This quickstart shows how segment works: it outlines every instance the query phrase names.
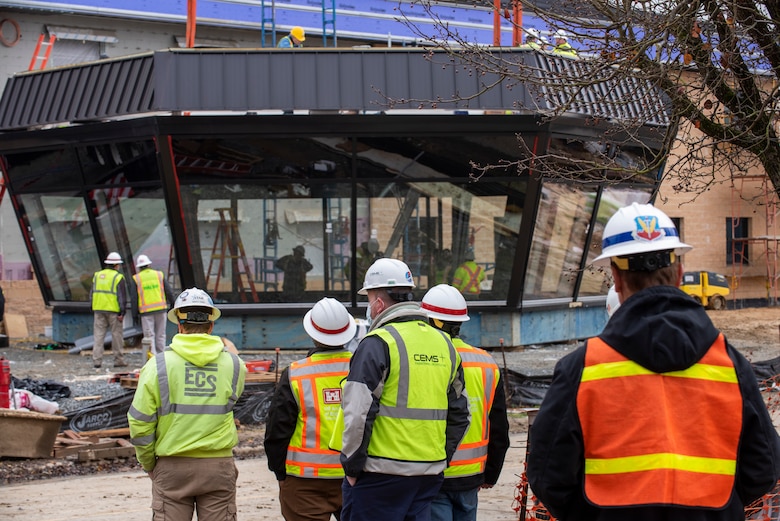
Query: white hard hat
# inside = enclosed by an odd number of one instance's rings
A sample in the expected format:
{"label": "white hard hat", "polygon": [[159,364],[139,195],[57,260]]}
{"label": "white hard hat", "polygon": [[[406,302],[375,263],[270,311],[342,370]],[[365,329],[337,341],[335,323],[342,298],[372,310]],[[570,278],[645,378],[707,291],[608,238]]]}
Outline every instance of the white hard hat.
{"label": "white hard hat", "polygon": [[381,258],[374,262],[368,269],[365,275],[363,287],[357,293],[361,295],[366,295],[368,290],[372,289],[397,287],[410,288],[414,288],[415,286],[411,272],[408,266],[400,260],[387,258]]}
{"label": "white hard hat", "polygon": [[141,268],[146,266],[150,266],[152,263],[151,259],[147,256],[143,254],[139,255],[136,261],[136,268],[140,269]]}
{"label": "white hard hat", "polygon": [[437,319],[449,322],[464,322],[470,320],[468,314],[467,303],[461,292],[452,286],[447,284],[439,284],[429,289],[422,300],[421,309],[424,310],[429,318]]}
{"label": "white hard hat", "polygon": [[110,252],[104,261],[105,264],[114,265],[123,263],[123,261],[119,253],[115,252]]}
{"label": "white hard hat", "polygon": [[610,218],[604,229],[602,243],[602,253],[593,261],[594,265],[609,265],[610,258],[634,255],[657,251],[674,250],[675,255],[682,255],[693,248],[680,241],[677,230],[672,221],[665,213],[650,204],[634,204],[621,208]]}
{"label": "white hard hat", "polygon": [[613,284],[609,289],[607,296],[606,302],[606,306],[607,312],[610,318],[614,313],[620,306],[619,296],[615,289]]}
{"label": "white hard hat", "polygon": [[527,34],[529,37],[533,37],[539,39],[540,37],[540,33],[537,29],[531,28],[530,28],[526,30]]}
{"label": "white hard hat", "polygon": [[568,40],[569,36],[567,32],[561,29],[558,29],[554,34],[555,39],[559,38],[561,39]]}
{"label": "white hard hat", "polygon": [[342,346],[351,340],[355,335],[357,326],[355,320],[348,312],[342,303],[333,298],[325,297],[315,304],[305,315],[303,319],[303,325],[307,334],[316,341],[328,346]]}
{"label": "white hard hat", "polygon": [[[182,322],[197,323],[204,323],[213,322],[221,316],[220,310],[214,306],[212,298],[204,291],[198,288],[190,288],[182,292],[177,298],[172,309],[167,314],[169,321],[175,324]],[[194,309],[193,310],[181,311],[186,308],[207,308],[209,311]]]}

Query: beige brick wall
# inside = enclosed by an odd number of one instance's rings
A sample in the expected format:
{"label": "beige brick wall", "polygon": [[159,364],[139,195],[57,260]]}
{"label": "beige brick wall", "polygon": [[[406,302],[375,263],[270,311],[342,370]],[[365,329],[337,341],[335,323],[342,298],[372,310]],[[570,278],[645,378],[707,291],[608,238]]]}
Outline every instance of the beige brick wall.
{"label": "beige brick wall", "polygon": [[724,178],[719,179],[705,191],[699,194],[679,193],[672,189],[677,180],[672,175],[664,182],[656,205],[673,218],[681,218],[681,239],[695,248],[684,257],[684,264],[687,271],[712,271],[721,273],[729,278],[732,291],[730,298],[747,299],[772,297],[767,287],[768,262],[780,263],[768,249],[766,241],[752,240],[748,245],[749,265],[727,265],[726,236],[727,217],[749,218],[749,233],[752,238],[780,233],[780,229],[767,228],[766,207],[767,193],[761,179],[754,177],[732,183]]}
{"label": "beige brick wall", "polygon": [[28,338],[32,341],[44,340],[43,336],[45,326],[51,326],[52,322],[51,312],[44,303],[37,281],[33,280],[1,280],[0,285],[3,290],[5,298],[5,314],[23,315],[26,319]]}

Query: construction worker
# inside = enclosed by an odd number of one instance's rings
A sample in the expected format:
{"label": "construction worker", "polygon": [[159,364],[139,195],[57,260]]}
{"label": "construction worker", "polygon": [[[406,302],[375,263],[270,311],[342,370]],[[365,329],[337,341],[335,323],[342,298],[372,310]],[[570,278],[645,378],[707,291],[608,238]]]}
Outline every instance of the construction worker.
{"label": "construction worker", "polygon": [[526,38],[525,45],[530,48],[536,50],[546,50],[549,44],[545,38],[538,30],[533,28],[526,29]]}
{"label": "construction worker", "polygon": [[449,335],[461,358],[464,374],[466,391],[470,405],[471,423],[449,466],[444,472],[444,482],[432,505],[431,520],[436,521],[477,521],[478,490],[493,487],[498,480],[510,442],[506,405],[506,398],[499,368],[489,353],[466,343],[459,337],[461,324],[469,319],[466,301],[456,288],[446,284],[440,284],[430,289],[422,299],[421,308],[426,312],[431,325]]}
{"label": "construction worker", "polygon": [[480,285],[486,276],[484,269],[475,262],[475,256],[473,248],[468,248],[465,253],[464,258],[464,262],[457,267],[453,275],[452,285],[462,293],[466,298],[474,298],[478,297],[481,291]]}
{"label": "construction worker", "polygon": [[449,336],[429,325],[425,313],[412,301],[415,284],[408,266],[400,260],[384,258],[373,263],[367,271],[363,286],[357,293],[368,297],[367,313],[373,324],[353,355],[343,393],[342,407],[344,420],[340,459],[346,475],[343,485],[342,521],[374,521],[429,520],[432,501],[443,482],[443,473],[469,425],[468,400],[464,392],[463,373],[459,356]]}
{"label": "construction worker", "polygon": [[152,481],[152,506],[154,519],[190,521],[196,508],[198,521],[222,521],[236,518],[236,486],[237,472],[232,451],[238,440],[233,414],[233,408],[244,390],[246,367],[231,345],[211,333],[221,313],[207,293],[199,288],[190,288],[179,294],[167,318],[178,326],[178,333],[174,336],[168,349],[147,361],[141,371],[132,404],[127,414],[132,442],[135,447],[137,459]]}
{"label": "construction worker", "polygon": [[152,261],[147,255],[141,254],[136,261],[137,272],[132,278],[135,284],[136,291],[132,293],[134,297],[134,304],[140,315],[144,339],[150,340],[150,354],[155,355],[163,351],[166,345],[166,313],[170,305],[174,301],[173,292],[162,271],[151,269]]}
{"label": "construction worker", "polygon": [[298,245],[293,248],[293,254],[284,256],[278,259],[275,263],[275,267],[284,272],[283,285],[282,292],[292,296],[300,296],[306,289],[306,273],[314,268],[312,265],[305,257],[305,249],[303,245]]}
{"label": "construction worker", "polygon": [[303,47],[303,43],[305,40],[305,32],[303,28],[299,26],[294,26],[291,30],[289,34],[285,36],[280,39],[277,45],[278,48],[299,48]]}
{"label": "construction worker", "polygon": [[279,498],[282,516],[288,521],[320,520],[327,521],[333,516],[340,519],[342,502],[341,486],[344,476],[339,457],[339,452],[328,448],[341,404],[341,385],[348,372],[351,353],[343,346],[354,337],[356,330],[355,320],[337,299],[325,297],[304,315],[303,327],[315,344],[304,359],[294,362],[282,372],[272,400],[266,424],[264,443],[269,469],[274,472],[279,482]]}
{"label": "construction worker", "polygon": [[568,43],[569,37],[568,33],[560,28],[554,34],[555,45],[553,49],[554,54],[576,58],[578,55],[577,51]]}
{"label": "construction worker", "polygon": [[94,341],[92,352],[93,367],[100,368],[102,364],[106,332],[110,330],[112,335],[111,344],[114,358],[113,368],[126,367],[123,350],[124,344],[123,323],[127,298],[126,282],[123,274],[117,270],[123,261],[120,255],[116,252],[111,252],[106,256],[103,269],[94,273],[90,293],[91,308],[94,315],[93,329]]}
{"label": "construction worker", "polygon": [[671,219],[652,205],[635,203],[617,210],[603,231],[602,251],[593,264],[610,267],[620,305],[601,333],[559,361],[531,430],[527,473],[531,489],[555,518],[562,520],[623,520],[627,519],[702,520],[744,520],[744,507],[770,490],[780,476],[780,440],[758,388],[751,365],[713,325],[702,306],[678,289],[684,271],[680,256],[692,248],[681,241]]}

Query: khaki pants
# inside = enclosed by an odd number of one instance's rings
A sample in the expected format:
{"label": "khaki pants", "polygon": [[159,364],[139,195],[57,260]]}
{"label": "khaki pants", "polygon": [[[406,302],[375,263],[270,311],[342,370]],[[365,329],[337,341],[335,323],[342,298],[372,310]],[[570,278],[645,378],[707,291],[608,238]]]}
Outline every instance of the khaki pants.
{"label": "khaki pants", "polygon": [[166,346],[166,326],[167,316],[164,311],[141,314],[141,322],[143,333],[143,338],[151,340],[150,348],[150,352],[154,355],[162,353]]}
{"label": "khaki pants", "polygon": [[153,521],[191,521],[196,507],[198,521],[233,521],[237,518],[236,495],[236,485],[238,474],[233,458],[204,458],[160,457],[151,475],[153,484],[152,489]]}
{"label": "khaki pants", "polygon": [[114,358],[114,363],[124,363],[123,352],[124,343],[123,332],[123,323],[118,320],[118,314],[113,312],[95,311],[93,328],[94,342],[92,353],[92,358],[95,365],[101,365],[104,351],[104,344],[106,333],[110,328],[112,336],[112,341],[111,345]]}
{"label": "khaki pants", "polygon": [[280,491],[279,496],[282,515],[286,521],[329,521],[332,515],[339,521],[341,517],[342,496],[341,489],[343,478],[339,479],[300,478],[287,475],[285,480],[279,482]]}

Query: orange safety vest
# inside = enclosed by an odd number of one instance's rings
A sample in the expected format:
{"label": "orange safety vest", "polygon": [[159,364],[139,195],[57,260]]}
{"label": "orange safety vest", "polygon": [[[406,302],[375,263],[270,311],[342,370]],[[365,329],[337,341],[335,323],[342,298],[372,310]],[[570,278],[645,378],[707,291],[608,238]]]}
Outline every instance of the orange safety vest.
{"label": "orange safety vest", "polygon": [[731,496],[735,480],[737,452],[742,424],[742,399],[734,365],[728,355],[724,336],[720,334],[702,359],[688,369],[663,373],[655,373],[626,358],[596,336],[587,342],[584,367],[577,396],[577,408],[583,433],[585,465],[585,494],[588,500],[598,506],[669,505],[718,509],[726,505]]}
{"label": "orange safety vest", "polygon": [[167,308],[167,303],[164,288],[164,274],[160,271],[147,268],[142,270],[138,274],[132,275],[136,284],[139,302],[138,309],[139,313],[146,313],[164,310]]}
{"label": "orange safety vest", "polygon": [[469,398],[471,419],[469,427],[457,450],[449,466],[444,472],[445,478],[452,478],[468,476],[484,473],[488,453],[489,431],[489,413],[492,408],[499,379],[499,369],[492,356],[484,350],[469,345],[459,338],[453,338],[452,342],[461,356],[466,390]]}
{"label": "orange safety vest", "polygon": [[[453,286],[463,293],[472,294],[479,294],[481,291],[480,285],[481,281],[480,275],[482,275],[483,268],[472,261],[468,261],[474,264],[472,272],[472,266],[468,266],[468,262],[463,264],[457,268],[453,281]],[[468,276],[468,280],[464,282],[463,271]]]}
{"label": "orange safety vest", "polygon": [[328,446],[334,430],[341,405],[342,388],[341,384],[348,374],[351,355],[349,351],[339,349],[335,351],[321,351],[290,365],[289,373],[290,385],[299,410],[296,426],[288,447],[286,463],[286,474],[307,478],[344,478],[344,473],[340,460],[340,452],[331,450]]}

